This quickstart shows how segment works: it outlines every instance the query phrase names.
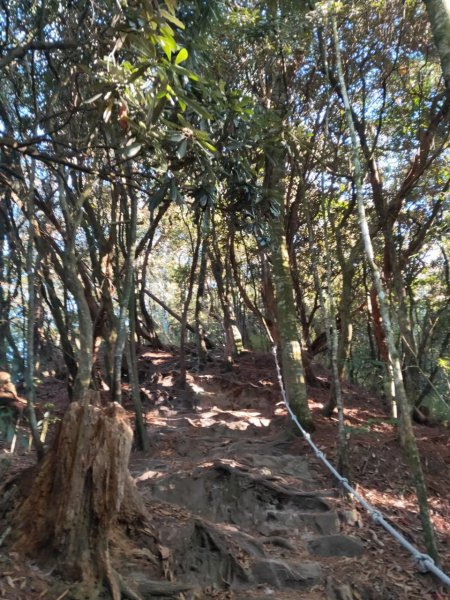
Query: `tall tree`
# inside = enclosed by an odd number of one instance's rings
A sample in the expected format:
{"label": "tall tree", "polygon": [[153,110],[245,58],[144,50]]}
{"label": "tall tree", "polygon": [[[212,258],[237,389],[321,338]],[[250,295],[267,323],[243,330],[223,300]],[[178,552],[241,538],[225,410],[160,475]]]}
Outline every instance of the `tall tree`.
{"label": "tall tree", "polygon": [[429,18],[434,40],[440,59],[448,97],[450,102],[450,6],[448,0],[424,0]]}
{"label": "tall tree", "polygon": [[438,554],[433,526],[430,517],[427,490],[418,449],[412,426],[410,407],[404,384],[399,353],[396,345],[394,328],[391,322],[390,310],[387,292],[382,282],[381,275],[376,262],[367,220],[363,194],[363,175],[361,163],[359,156],[360,147],[352,117],[352,109],[349,99],[341,59],[337,24],[335,14],[332,9],[331,15],[332,31],[336,61],[337,74],[352,144],[352,160],[354,169],[358,211],[362,238],[366,255],[371,271],[380,307],[389,353],[389,359],[392,363],[396,394],[401,413],[401,424],[406,457],[410,465],[416,488],[425,539],[428,551],[435,561],[438,561]]}

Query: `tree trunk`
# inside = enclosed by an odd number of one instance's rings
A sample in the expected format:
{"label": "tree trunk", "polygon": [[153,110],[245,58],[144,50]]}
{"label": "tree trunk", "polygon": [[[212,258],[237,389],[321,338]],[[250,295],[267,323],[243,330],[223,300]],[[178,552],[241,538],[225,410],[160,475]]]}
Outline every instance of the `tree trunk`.
{"label": "tree trunk", "polygon": [[385,396],[389,405],[392,418],[397,418],[398,415],[395,386],[393,374],[393,369],[390,361],[384,326],[383,323],[376,288],[372,287],[368,300],[370,303],[370,312],[373,322],[374,335],[376,342],[378,358],[383,364],[383,384]]}
{"label": "tree trunk", "polygon": [[[147,275],[150,255],[153,245],[154,233],[163,215],[166,211],[171,202],[168,202],[159,209],[158,213],[148,231],[147,246],[145,250],[143,263],[142,264],[139,291],[139,305],[148,340],[149,340],[152,348],[157,349],[162,349],[163,345],[158,335],[155,321],[147,309],[145,301],[145,295],[147,279]],[[144,248],[143,239],[137,245],[136,255]]]}
{"label": "tree trunk", "polygon": [[132,399],[135,412],[135,424],[137,444],[140,449],[146,452],[150,449],[150,443],[148,433],[143,415],[141,399],[137,363],[136,336],[136,296],[134,293],[130,301],[130,327],[129,338],[126,345],[126,356],[131,386]]}
{"label": "tree trunk", "polygon": [[[284,130],[288,125],[289,105],[287,95],[285,58],[281,48],[277,48],[273,58],[267,65],[265,76],[268,83],[267,91],[264,99],[266,109],[270,115],[271,131],[265,143],[264,154],[263,208],[267,219],[270,243],[270,251],[275,292],[277,328],[279,336],[282,375],[286,393],[292,410],[304,428],[313,430],[312,416],[308,404],[306,385],[302,363],[302,351],[299,333],[297,326],[297,313],[294,300],[294,294],[285,229],[286,211],[285,203],[286,199],[285,178],[287,152],[284,137]],[[269,14],[276,22],[278,6],[275,2],[269,6]]]}
{"label": "tree trunk", "polygon": [[65,324],[63,309],[62,304],[58,297],[53,283],[48,260],[44,259],[42,263],[42,270],[44,281],[42,287],[42,295],[50,310],[59,335],[63,358],[67,368],[69,396],[72,397],[73,385],[77,372],[77,364],[74,353]]}
{"label": "tree trunk", "polygon": [[81,581],[90,599],[97,598],[104,582],[108,584],[113,600],[121,600],[119,579],[111,567],[110,556],[110,541],[113,533],[119,531],[119,523],[135,526],[146,521],[145,510],[128,470],[128,463],[133,435],[124,409],[117,404],[113,404],[104,409],[83,403],[73,402],[65,415],[54,444],[45,457],[32,483],[30,493],[18,510],[14,518],[16,535],[14,549],[38,560],[54,565],[66,580]]}
{"label": "tree trunk", "polygon": [[186,382],[186,374],[187,370],[186,361],[187,322],[189,309],[192,298],[198,261],[201,242],[201,229],[202,217],[198,214],[196,225],[196,239],[195,246],[193,249],[192,262],[189,275],[187,293],[182,312],[180,338],[180,350],[179,354],[180,366],[180,373],[178,383],[181,389],[185,390]]}
{"label": "tree trunk", "polygon": [[205,340],[205,332],[201,320],[201,316],[204,306],[205,286],[208,256],[208,248],[209,244],[207,231],[204,237],[202,244],[200,266],[198,280],[198,285],[196,298],[195,315],[195,326],[197,341],[198,367],[200,370],[204,368],[207,362],[207,348]]}
{"label": "tree trunk", "polygon": [[392,286],[395,293],[396,306],[395,306],[404,355],[404,380],[410,406],[411,412],[420,392],[421,384],[421,376],[418,361],[416,342],[414,338],[412,321],[409,315],[407,303],[407,293],[403,276],[395,250],[394,243],[392,236],[392,230],[390,227],[388,235],[385,234],[386,243],[389,247],[390,262],[392,271]]}
{"label": "tree trunk", "polygon": [[274,341],[268,320],[259,309],[255,302],[251,300],[240,277],[235,250],[235,230],[233,225],[231,225],[230,238],[230,246],[229,250],[230,256],[230,262],[234,279],[242,299],[245,305],[255,316],[268,337],[270,344],[273,345]]}
{"label": "tree trunk", "polygon": [[372,323],[373,319],[372,314],[372,302],[369,290],[367,279],[367,268],[364,262],[363,271],[363,280],[364,288],[366,299],[366,304],[365,311],[366,317],[367,337],[369,345],[370,351],[370,357],[372,361],[377,361],[377,356],[375,348],[374,339],[372,328]]}
{"label": "tree trunk", "polygon": [[[145,289],[145,294],[149,296],[152,300],[158,304],[170,315],[174,318],[181,323],[182,319],[182,315],[179,314],[172,309],[165,303],[149,291]],[[208,349],[213,349],[215,346],[213,342],[205,335],[205,344]],[[186,323],[187,330],[194,334],[197,332],[195,328],[191,323]],[[202,326],[204,329],[204,325],[202,322]]]}
{"label": "tree trunk", "polygon": [[266,314],[265,321],[269,335],[270,343],[278,346],[280,342],[276,321],[276,309],[275,292],[268,259],[264,250],[260,248],[261,278],[261,295]]}
{"label": "tree trunk", "polygon": [[412,424],[410,408],[404,385],[399,354],[395,341],[395,335],[391,323],[388,299],[375,258],[367,220],[363,194],[363,176],[359,154],[360,147],[353,122],[351,107],[345,82],[340,53],[336,16],[332,13],[332,20],[333,38],[339,83],[344,105],[347,123],[350,133],[352,145],[352,157],[360,227],[366,255],[371,271],[378,300],[394,377],[396,394],[401,414],[401,426],[403,431],[405,454],[411,470],[416,490],[426,546],[429,553],[435,561],[439,561],[434,531],[429,512],[427,489]]}
{"label": "tree trunk", "polygon": [[434,40],[440,59],[448,97],[450,101],[450,5],[448,0],[424,0],[432,30]]}
{"label": "tree trunk", "polygon": [[[328,207],[322,196],[322,200],[324,207],[324,233],[326,254],[327,270],[327,290],[329,309],[324,311],[326,317],[328,316],[327,330],[330,339],[329,343],[333,385],[332,388],[338,413],[338,468],[345,477],[350,477],[345,427],[344,407],[341,384],[341,374],[339,370],[338,352],[339,348],[338,330],[336,320],[336,310],[332,287],[332,271],[331,252],[329,244],[328,231],[328,223],[330,219]],[[350,298],[348,298],[349,305],[351,305]]]}
{"label": "tree trunk", "polygon": [[[22,276],[22,257],[19,248],[18,238],[19,234],[17,228],[11,225],[11,219],[14,212],[10,207],[10,190],[3,187],[0,214],[0,367],[17,375],[25,373],[25,363],[22,350],[18,346],[12,332],[12,326],[15,320],[13,308],[16,299],[19,293],[19,286],[14,285],[14,280],[19,281]],[[0,163],[4,156],[0,152]]]}
{"label": "tree trunk", "polygon": [[[136,246],[137,226],[138,200],[134,191],[130,186],[128,195],[125,185],[122,185],[121,190],[123,208],[125,208],[129,197],[130,201],[130,220],[127,235],[127,239],[126,256],[124,268],[125,272],[125,279],[119,295],[120,312],[118,317],[116,346],[114,352],[113,386],[112,391],[112,396],[115,401],[121,403],[121,397],[122,365],[124,351],[127,338],[130,319],[129,310],[131,298],[133,294]],[[130,166],[128,164],[127,169],[127,175],[130,181],[132,174]]]}
{"label": "tree trunk", "polygon": [[[290,265],[291,276],[295,303],[301,328],[301,335],[300,339],[301,347],[302,364],[306,383],[312,387],[319,387],[321,382],[314,373],[312,365],[311,342],[310,326],[312,319],[308,319],[306,312],[306,308],[302,286],[300,279],[300,272],[296,250],[294,242],[294,237],[298,230],[298,209],[301,204],[306,205],[306,200],[304,182],[300,181],[295,199],[289,208],[285,232]],[[289,202],[289,191],[288,196],[287,202]],[[291,178],[295,172],[294,169]]]}
{"label": "tree trunk", "polygon": [[[210,259],[212,270],[217,286],[217,292],[221,306],[223,315],[223,324],[225,342],[224,347],[224,364],[226,369],[231,369],[234,356],[242,351],[243,347],[241,334],[238,328],[235,316],[229,291],[229,286],[231,283],[231,273],[226,267],[221,257],[221,253],[218,242],[216,229],[212,220],[213,227],[212,227]],[[230,242],[228,238],[227,243],[227,249]]]}
{"label": "tree trunk", "polygon": [[43,445],[40,439],[37,420],[34,406],[35,402],[35,385],[34,381],[35,369],[35,329],[36,279],[36,268],[34,239],[35,219],[33,198],[34,192],[35,164],[34,161],[31,167],[30,190],[28,195],[27,208],[29,222],[28,231],[28,243],[26,261],[28,277],[28,293],[26,339],[26,351],[25,378],[27,393],[27,407],[31,434],[38,460],[41,461],[44,455],[44,450]]}
{"label": "tree trunk", "polygon": [[93,326],[90,309],[80,277],[78,265],[78,259],[76,249],[76,236],[83,213],[82,208],[86,198],[81,192],[74,207],[69,206],[66,196],[64,169],[59,170],[59,198],[64,216],[66,227],[66,236],[63,260],[64,268],[64,282],[67,288],[73,296],[77,307],[79,326],[79,340],[78,367],[73,389],[73,400],[80,401],[86,396],[90,386],[92,377],[93,355]]}
{"label": "tree trunk", "polygon": [[[309,207],[305,204],[305,212],[307,224],[309,245],[313,264],[313,276],[316,289],[320,299],[320,306],[323,324],[326,332],[328,353],[329,353],[332,373],[332,384],[329,402],[324,407],[323,412],[330,417],[336,407],[338,411],[338,469],[345,477],[349,477],[349,467],[345,431],[344,411],[338,360],[338,334],[336,320],[336,308],[332,288],[332,273],[331,252],[328,237],[328,224],[330,217],[324,198],[325,192],[322,188],[321,195],[324,223],[324,237],[326,254],[327,296],[326,298],[320,280],[316,260],[320,251],[315,243]],[[347,302],[350,306],[350,298]]]}
{"label": "tree trunk", "polygon": [[229,252],[230,240],[228,236],[227,241],[227,252],[225,266],[225,283],[226,297],[229,308],[231,323],[231,328],[233,339],[234,352],[238,357],[244,350],[243,337],[238,317],[238,305],[235,293],[236,289],[233,284],[234,284],[230,262]]}
{"label": "tree trunk", "polygon": [[[269,226],[271,241],[271,248],[272,268],[275,292],[277,326],[280,343],[281,363],[283,380],[289,402],[292,409],[302,425],[308,429],[313,429],[312,418],[308,405],[306,385],[302,365],[301,347],[297,325],[296,312],[289,261],[284,229],[284,198],[272,195],[272,202],[276,202],[280,214],[269,219]],[[266,162],[266,191],[278,190],[281,183],[281,172],[275,180],[271,161]]]}

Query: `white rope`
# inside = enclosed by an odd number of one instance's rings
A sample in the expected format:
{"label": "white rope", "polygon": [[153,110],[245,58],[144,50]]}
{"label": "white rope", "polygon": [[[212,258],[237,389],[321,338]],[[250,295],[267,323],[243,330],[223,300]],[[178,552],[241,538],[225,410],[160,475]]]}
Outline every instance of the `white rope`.
{"label": "white rope", "polygon": [[325,455],[316,445],[311,438],[311,436],[302,426],[290,407],[284,386],[281,372],[277,356],[277,347],[273,346],[272,351],[274,356],[277,373],[283,401],[291,418],[298,428],[312,449],[317,458],[321,460],[334,476],[353,498],[359,502],[367,511],[375,523],[380,525],[394,537],[405,549],[409,551],[414,558],[420,572],[431,572],[441,581],[446,585],[450,587],[450,577],[438,567],[430,556],[419,551],[385,519],[382,513],[369,504],[365,499],[352,488],[347,479],[342,476],[328,460]]}

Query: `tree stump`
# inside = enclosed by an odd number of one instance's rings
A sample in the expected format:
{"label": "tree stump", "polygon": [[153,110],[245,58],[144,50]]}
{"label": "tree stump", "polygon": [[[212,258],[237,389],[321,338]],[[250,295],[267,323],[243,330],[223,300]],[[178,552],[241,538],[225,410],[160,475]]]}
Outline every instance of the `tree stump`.
{"label": "tree stump", "polygon": [[128,464],[133,435],[124,409],[115,403],[103,409],[84,403],[72,403],[62,422],[60,429],[53,445],[44,459],[32,484],[29,495],[17,511],[15,518],[15,525],[17,533],[14,549],[43,562],[52,563],[65,579],[82,582],[80,588],[89,590],[89,598],[95,598],[105,581],[108,585],[114,600],[120,600],[120,590],[124,582],[111,567],[109,546],[112,534],[126,524],[135,526],[146,522],[145,509],[128,470]]}

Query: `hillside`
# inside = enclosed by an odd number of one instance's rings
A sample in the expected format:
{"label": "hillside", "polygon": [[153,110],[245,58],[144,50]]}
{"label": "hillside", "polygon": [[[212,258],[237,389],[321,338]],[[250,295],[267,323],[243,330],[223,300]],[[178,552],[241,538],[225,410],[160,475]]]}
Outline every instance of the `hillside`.
{"label": "hillside", "polygon": [[[327,470],[313,455],[303,439],[295,435],[282,406],[271,355],[247,352],[236,360],[231,373],[224,372],[219,359],[209,363],[206,371],[189,373],[185,392],[176,389],[178,358],[164,350],[141,353],[139,366],[146,418],[152,445],[149,454],[133,451],[129,467],[150,516],[152,542],[145,532],[134,531],[133,544],[113,546],[113,563],[132,589],[139,591],[142,598],[229,599],[391,600],[410,599],[444,600],[449,595],[428,575],[419,574],[408,556],[389,535],[372,523],[362,509],[340,494]],[[352,385],[344,388],[352,480],[358,492],[387,516],[392,524],[420,549],[424,548],[414,495],[393,426],[388,421],[380,399]],[[444,475],[450,467],[450,439],[445,426],[415,426],[430,492],[430,503],[444,569],[450,569],[450,483]],[[9,600],[78,599],[71,586],[52,574],[52,567],[25,562],[8,549],[8,519],[3,517],[0,528],[2,542],[0,596]],[[320,410],[327,395],[327,373],[322,370],[320,377],[324,387],[308,389],[316,425],[313,439],[332,461],[336,451],[336,419],[321,417]],[[12,456],[2,443],[1,480],[7,481],[32,464],[34,459],[20,443]],[[53,403],[52,416],[63,414],[67,403],[61,384],[54,379],[42,382],[38,391],[38,405]]]}

